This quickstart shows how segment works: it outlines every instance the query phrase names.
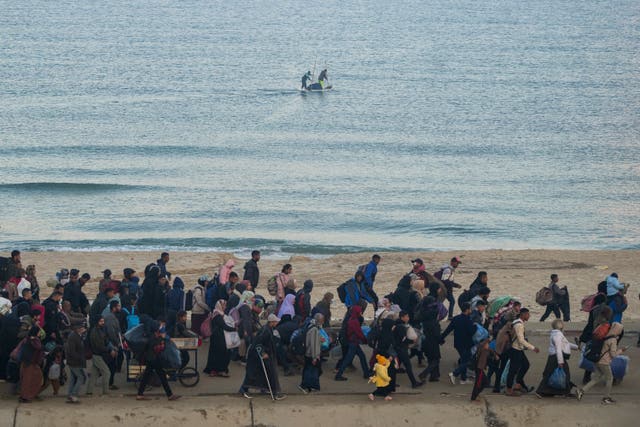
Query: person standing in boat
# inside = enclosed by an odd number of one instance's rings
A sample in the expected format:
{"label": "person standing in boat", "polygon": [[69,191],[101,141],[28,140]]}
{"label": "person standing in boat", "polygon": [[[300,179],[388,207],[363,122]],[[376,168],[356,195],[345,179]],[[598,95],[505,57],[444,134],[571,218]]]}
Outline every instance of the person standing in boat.
{"label": "person standing in boat", "polygon": [[328,83],[327,69],[323,69],[325,70],[322,70],[318,78],[318,82],[324,90],[325,85],[325,81]]}
{"label": "person standing in boat", "polygon": [[307,73],[303,75],[302,80],[301,78],[302,84],[301,89],[306,90],[307,88],[307,84],[311,79],[311,71],[307,71]]}

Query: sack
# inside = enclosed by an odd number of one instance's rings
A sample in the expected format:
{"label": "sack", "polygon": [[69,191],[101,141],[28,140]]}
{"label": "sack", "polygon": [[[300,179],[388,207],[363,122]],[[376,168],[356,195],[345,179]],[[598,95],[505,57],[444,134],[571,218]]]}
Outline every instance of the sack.
{"label": "sack", "polygon": [[12,305],[11,301],[8,299],[1,297],[0,298],[0,316],[3,316],[7,314],[11,311]]}
{"label": "sack", "polygon": [[566,374],[563,368],[557,367],[550,376],[548,380],[548,386],[554,389],[559,390],[565,390],[567,387],[567,381]]}
{"label": "sack", "polygon": [[207,338],[211,337],[212,333],[212,325],[211,327],[212,320],[212,316],[210,313],[204,320],[201,325],[200,328],[200,334],[203,338]]}
{"label": "sack", "polygon": [[0,257],[0,283],[4,283],[9,280],[8,273],[10,261],[10,258],[4,257]]}
{"label": "sack", "polygon": [[339,298],[342,303],[345,303],[346,301],[346,294],[347,296],[346,287],[346,282],[337,287],[337,293]]}
{"label": "sack", "polygon": [[163,367],[169,369],[177,369],[181,368],[181,357],[180,352],[175,343],[168,339],[165,343],[165,347],[160,356],[161,362]]}
{"label": "sack", "polygon": [[584,297],[581,301],[581,311],[588,312],[590,312],[593,308],[595,299],[598,294],[594,294],[590,295]]}
{"label": "sack", "polygon": [[[224,330],[225,341],[227,349],[230,349],[239,347],[242,341],[237,331],[228,331]],[[230,327],[235,327],[235,322],[233,318],[228,315],[224,315],[223,319],[226,325]]]}
{"label": "sack", "polygon": [[126,332],[124,336],[126,342],[129,348],[134,355],[139,355],[143,353],[148,342],[148,338],[145,332],[145,324],[139,324]]}
{"label": "sack", "polygon": [[277,283],[278,275],[275,275],[268,279],[267,284],[267,288],[269,295],[273,296],[277,296],[277,292],[278,284]]}
{"label": "sack", "polygon": [[611,325],[607,322],[605,322],[594,329],[592,335],[593,339],[602,340],[607,336],[610,330]]}
{"label": "sack", "polygon": [[545,306],[553,301],[553,291],[548,287],[542,287],[536,294],[535,301],[540,305]]}
{"label": "sack", "polygon": [[610,366],[614,379],[621,380],[623,379],[625,375],[628,371],[629,365],[629,357],[624,355],[620,355],[615,357],[612,361]]}
{"label": "sack", "polygon": [[473,336],[472,339],[474,344],[477,345],[481,342],[489,338],[489,331],[479,324],[476,324],[476,331]]}
{"label": "sack", "polygon": [[185,293],[184,294],[184,298],[183,307],[185,311],[191,311],[193,308],[193,298],[194,300],[193,290],[190,290]]}
{"label": "sack", "polygon": [[51,380],[58,380],[60,377],[61,373],[61,369],[60,364],[56,363],[53,363],[50,367],[48,373],[48,379]]}

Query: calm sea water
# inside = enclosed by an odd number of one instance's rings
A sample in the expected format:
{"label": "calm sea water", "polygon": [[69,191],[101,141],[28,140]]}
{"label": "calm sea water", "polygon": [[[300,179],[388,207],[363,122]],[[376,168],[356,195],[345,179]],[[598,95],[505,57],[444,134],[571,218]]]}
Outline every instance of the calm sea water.
{"label": "calm sea water", "polygon": [[[350,2],[94,1],[0,1],[0,249],[220,249],[243,253],[256,246],[273,255],[291,253],[323,254],[367,249],[516,248],[640,248],[640,8],[637,1],[448,1]],[[323,94],[303,94],[297,90],[302,73],[315,66],[315,73],[327,66],[335,91]]]}

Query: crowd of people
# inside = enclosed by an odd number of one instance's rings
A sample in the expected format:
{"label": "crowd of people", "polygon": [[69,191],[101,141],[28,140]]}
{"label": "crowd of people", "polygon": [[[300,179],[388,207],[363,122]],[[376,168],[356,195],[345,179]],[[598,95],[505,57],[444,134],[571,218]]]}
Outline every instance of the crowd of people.
{"label": "crowd of people", "polygon": [[[50,384],[55,396],[67,382],[67,403],[79,403],[80,388],[86,383],[86,395],[92,395],[98,382],[103,395],[118,389],[114,379],[126,360],[135,360],[145,367],[139,378],[137,400],[146,400],[144,393],[155,373],[169,400],[179,399],[169,386],[165,353],[169,351],[171,338],[200,338],[208,342],[208,358],[203,372],[212,377],[228,377],[230,361],[237,361],[247,369],[239,393],[250,399],[255,391],[267,393],[276,401],[284,398],[278,374],[302,376],[298,388],[304,394],[320,391],[320,379],[330,354],[339,356],[333,372],[335,381],[348,381],[344,373],[357,371],[352,362],[358,357],[362,377],[377,387],[367,397],[390,400],[397,387],[397,375],[406,374],[413,388],[440,381],[441,345],[453,333],[453,346],[458,354],[455,368],[445,376],[452,384],[473,385],[470,399],[475,400],[485,387],[513,397],[532,392],[538,397],[575,394],[578,400],[599,381],[607,385],[602,403],[613,403],[610,394],[614,378],[611,366],[625,349],[617,346],[623,334],[622,314],[626,308],[626,287],[614,272],[598,285],[597,292],[589,300],[589,319],[578,341],[571,343],[562,331],[570,316],[566,287],[560,289],[558,275],[552,274],[549,289],[553,296],[541,321],[554,313],[547,360],[541,381],[536,389],[525,381],[530,365],[526,351],[541,351],[526,339],[526,326],[531,314],[517,299],[508,296],[491,299],[487,272],[478,272],[476,279],[455,298],[454,290],[464,288],[455,281],[455,273],[462,260],[456,256],[431,275],[420,258],[412,260],[412,269],[401,277],[394,292],[380,297],[374,290],[381,257],[375,254],[368,263],[357,267],[353,276],[336,288],[336,294],[348,311],[336,332],[331,329],[334,293],[325,293],[317,304],[312,304],[313,280],[307,280],[298,288],[291,263],[267,280],[264,294],[258,293],[260,252],[255,250],[244,266],[242,280],[235,270],[235,259],[227,260],[212,277],[203,274],[189,290],[181,278],[169,272],[170,254],[165,252],[140,275],[133,268],[124,268],[118,281],[109,269],[103,270],[96,297],[90,302],[83,288],[92,277],[74,268],[62,270],[46,282],[51,293],[42,301],[35,266],[22,267],[21,253],[15,249],[0,267],[0,377],[15,385],[21,403],[32,402]],[[567,360],[579,349],[593,365],[585,370],[581,388],[573,384]],[[128,333],[138,328],[146,336],[143,347],[128,346]],[[180,350],[180,370],[189,365],[189,352]],[[362,314],[371,306],[374,320],[368,325]],[[422,370],[414,373],[413,357]],[[366,357],[364,345],[370,347],[371,357]]]}

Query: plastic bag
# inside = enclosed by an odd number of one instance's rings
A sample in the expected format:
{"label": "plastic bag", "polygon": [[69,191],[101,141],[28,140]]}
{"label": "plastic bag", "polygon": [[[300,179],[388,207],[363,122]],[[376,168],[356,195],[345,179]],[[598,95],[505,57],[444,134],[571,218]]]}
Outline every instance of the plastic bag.
{"label": "plastic bag", "polygon": [[321,341],[321,351],[325,351],[329,350],[331,342],[328,334],[323,328],[319,329],[319,333]]}
{"label": "plastic bag", "polygon": [[472,337],[473,343],[477,345],[478,344],[483,341],[489,338],[489,332],[484,327],[479,324],[476,323],[476,331]]}
{"label": "plastic bag", "polygon": [[579,364],[579,368],[587,371],[592,372],[595,370],[595,364],[584,357],[584,351],[581,356]]}
{"label": "plastic bag", "polygon": [[225,342],[226,344],[227,349],[231,349],[239,347],[242,341],[237,331],[224,331]]}
{"label": "plastic bag", "polygon": [[160,355],[163,367],[170,369],[179,369],[181,366],[181,357],[180,352],[176,345],[173,341],[167,340],[165,343],[165,347],[163,351]]}
{"label": "plastic bag", "polygon": [[615,357],[611,362],[611,369],[614,379],[621,380],[623,379],[625,375],[628,371],[629,363],[629,357],[624,355],[620,355]]}
{"label": "plastic bag", "polygon": [[565,390],[567,383],[566,373],[563,368],[557,367],[550,376],[548,380],[548,385],[552,388],[559,390]]}

